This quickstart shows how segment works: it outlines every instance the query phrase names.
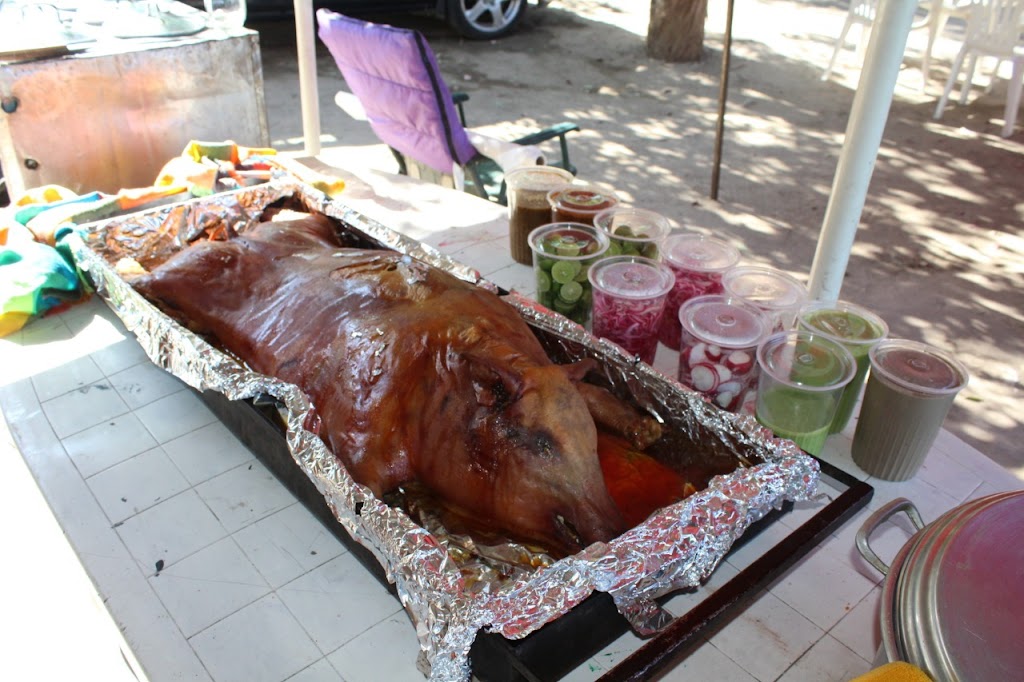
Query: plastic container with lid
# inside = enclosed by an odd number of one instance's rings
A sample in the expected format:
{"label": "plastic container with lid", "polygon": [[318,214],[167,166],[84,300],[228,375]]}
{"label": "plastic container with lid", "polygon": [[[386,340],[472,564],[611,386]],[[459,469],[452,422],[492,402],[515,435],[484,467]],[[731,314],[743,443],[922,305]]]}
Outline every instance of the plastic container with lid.
{"label": "plastic container with lid", "polygon": [[824,444],[843,390],[853,377],[856,363],[849,351],[842,345],[822,335],[803,331],[788,331],[771,334],[758,348],[757,357],[761,372],[758,384],[755,416],[760,423],[772,430],[777,437],[790,439],[811,455],[819,454]]}
{"label": "plastic container with lid", "polygon": [[551,222],[577,222],[589,225],[594,225],[594,219],[598,213],[619,205],[620,201],[612,190],[595,184],[582,183],[565,186],[551,190],[547,196],[551,212]]}
{"label": "plastic container with lid", "polygon": [[780,270],[764,266],[737,266],[724,273],[722,282],[724,291],[727,295],[740,299],[761,309],[769,317],[772,331],[783,331],[793,327],[798,312],[807,302],[809,296],[806,287],[795,278]]}
{"label": "plastic container with lid", "polygon": [[672,235],[663,242],[662,259],[674,272],[676,282],[668,297],[667,308],[659,333],[659,341],[675,351],[680,349],[680,327],[678,312],[683,303],[693,297],[710,294],[723,293],[722,276],[737,264],[740,258],[739,250],[725,241],[693,233]]}
{"label": "plastic container with lid", "polygon": [[888,326],[881,317],[866,308],[844,301],[833,303],[810,303],[799,312],[798,328],[825,335],[842,344],[851,352],[857,364],[857,369],[854,377],[845,389],[829,432],[838,433],[845,429],[852,416],[863,388],[870,364],[868,355],[871,348],[888,335]]}
{"label": "plastic container with lid", "polygon": [[588,276],[593,288],[592,326],[594,335],[611,340],[649,364],[653,364],[658,342],[657,335],[667,296],[674,282],[673,274],[667,267],[653,260],[637,256],[617,256],[602,259],[591,267]]}
{"label": "plastic container with lid", "polygon": [[557,222],[535,228],[529,235],[529,244],[533,253],[534,270],[537,280],[536,299],[543,305],[584,326],[589,323],[592,301],[591,285],[588,277],[590,267],[606,253],[610,241],[605,233],[591,225],[569,222]]}
{"label": "plastic container with lid", "polygon": [[510,230],[510,252],[516,262],[528,265],[532,264],[532,253],[528,243],[529,233],[535,228],[552,222],[551,207],[546,196],[553,190],[571,184],[574,175],[563,169],[550,166],[527,166],[511,170],[504,175],[507,188]]}
{"label": "plastic container with lid", "polygon": [[681,337],[678,372],[679,381],[708,397],[713,403],[726,410],[735,411],[741,406],[746,392],[756,386],[757,374],[756,349],[767,332],[767,320],[762,311],[742,301],[730,300],[721,294],[694,297],[683,304],[678,313],[681,326]]}
{"label": "plastic container with lid", "polygon": [[968,383],[968,373],[961,363],[945,352],[926,344],[900,339],[886,339],[873,346],[869,352],[871,369],[851,450],[854,462],[872,476],[891,481],[902,481],[913,477],[925,459],[957,394]]}
{"label": "plastic container with lid", "polygon": [[[923,669],[932,679],[947,682],[979,682],[1020,679],[1024,664],[1024,648],[1020,644],[1021,606],[1024,602],[1024,581],[1020,578],[1024,561],[1024,490],[982,496],[951,509],[926,526],[911,501],[899,497],[875,511],[856,535],[856,545],[863,557],[885,576],[881,594],[880,625],[883,650],[888,661],[905,660]],[[899,550],[889,566],[869,547],[872,531],[903,510],[919,531]]]}
{"label": "plastic container with lid", "polygon": [[661,244],[671,231],[671,225],[666,217],[654,211],[638,208],[620,206],[599,212],[594,218],[594,225],[608,233],[611,240],[608,256],[630,255],[659,260]]}

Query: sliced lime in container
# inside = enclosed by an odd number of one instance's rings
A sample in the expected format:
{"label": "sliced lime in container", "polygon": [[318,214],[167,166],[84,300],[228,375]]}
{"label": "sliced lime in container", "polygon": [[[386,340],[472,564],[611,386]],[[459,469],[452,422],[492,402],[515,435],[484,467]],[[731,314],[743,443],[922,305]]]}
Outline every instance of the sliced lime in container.
{"label": "sliced lime in container", "polygon": [[552,287],[552,280],[549,274],[541,270],[537,270],[537,291],[540,293],[545,293],[551,291]]}
{"label": "sliced lime in container", "polygon": [[581,264],[577,261],[558,261],[551,267],[551,276],[554,281],[560,284],[574,281],[575,277],[582,268]]}
{"label": "sliced lime in container", "polygon": [[574,303],[580,300],[583,294],[584,289],[581,283],[575,281],[571,281],[562,285],[559,291],[559,297],[563,300],[570,303]]}

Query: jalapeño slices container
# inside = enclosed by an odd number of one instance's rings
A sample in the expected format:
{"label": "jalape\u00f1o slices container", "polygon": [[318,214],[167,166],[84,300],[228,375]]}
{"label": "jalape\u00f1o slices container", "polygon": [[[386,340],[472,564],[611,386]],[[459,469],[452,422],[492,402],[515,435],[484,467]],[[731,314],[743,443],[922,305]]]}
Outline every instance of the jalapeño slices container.
{"label": "jalape\u00f1o slices container", "polygon": [[589,324],[592,306],[592,290],[588,276],[591,265],[604,256],[609,247],[609,238],[604,232],[591,225],[571,222],[555,222],[535,228],[530,234],[528,241],[533,254],[534,268],[537,280],[536,297],[539,303],[583,326]]}

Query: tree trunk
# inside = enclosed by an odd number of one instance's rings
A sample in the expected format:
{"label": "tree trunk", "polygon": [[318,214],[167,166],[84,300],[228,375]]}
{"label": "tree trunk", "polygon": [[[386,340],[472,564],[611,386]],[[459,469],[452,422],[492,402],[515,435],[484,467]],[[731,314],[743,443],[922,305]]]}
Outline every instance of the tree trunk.
{"label": "tree trunk", "polygon": [[647,51],[650,57],[672,62],[700,61],[704,36],[704,26],[707,13],[707,0],[651,0],[650,20],[647,37]]}

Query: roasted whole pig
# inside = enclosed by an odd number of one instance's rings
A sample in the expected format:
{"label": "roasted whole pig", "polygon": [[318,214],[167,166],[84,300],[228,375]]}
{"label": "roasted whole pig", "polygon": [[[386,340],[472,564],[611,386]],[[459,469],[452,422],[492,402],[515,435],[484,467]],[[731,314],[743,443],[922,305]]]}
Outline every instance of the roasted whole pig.
{"label": "roasted whole pig", "polygon": [[495,295],[409,257],[389,251],[340,248],[330,219],[314,215],[297,220],[264,222],[226,240],[198,242],[132,282],[140,292],[170,314],[248,363],[255,370],[295,384],[307,393],[322,422],[321,436],[355,479],[380,496],[412,481],[427,488],[450,510],[557,555],[574,552],[595,541],[608,541],[625,529],[623,518],[607,490],[597,456],[596,419],[642,447],[658,437],[658,423],[638,414],[599,387],[579,384],[591,361],[563,367],[552,363],[520,315]]}

